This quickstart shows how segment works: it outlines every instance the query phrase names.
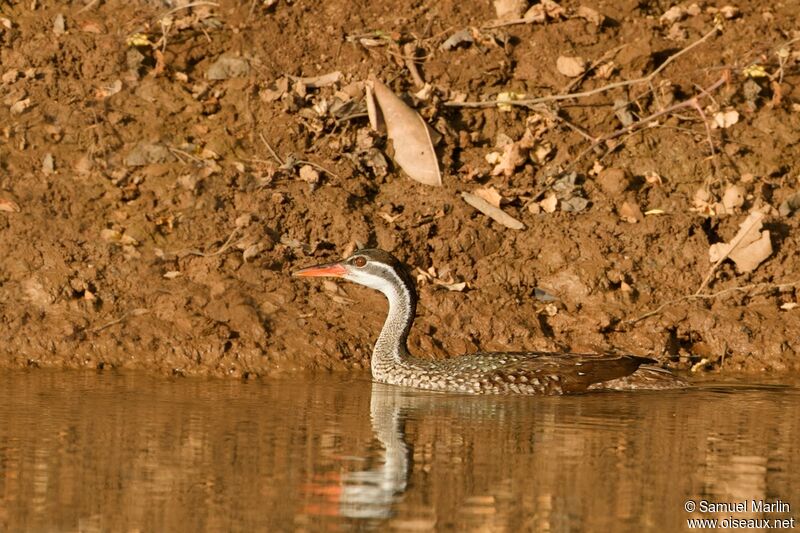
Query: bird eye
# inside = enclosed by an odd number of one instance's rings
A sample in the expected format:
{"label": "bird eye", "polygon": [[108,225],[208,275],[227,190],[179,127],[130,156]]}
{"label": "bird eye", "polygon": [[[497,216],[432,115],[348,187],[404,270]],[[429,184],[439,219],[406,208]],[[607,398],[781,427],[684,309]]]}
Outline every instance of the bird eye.
{"label": "bird eye", "polygon": [[353,264],[357,267],[363,267],[366,265],[367,261],[365,257],[361,256],[358,257],[357,257],[353,260]]}

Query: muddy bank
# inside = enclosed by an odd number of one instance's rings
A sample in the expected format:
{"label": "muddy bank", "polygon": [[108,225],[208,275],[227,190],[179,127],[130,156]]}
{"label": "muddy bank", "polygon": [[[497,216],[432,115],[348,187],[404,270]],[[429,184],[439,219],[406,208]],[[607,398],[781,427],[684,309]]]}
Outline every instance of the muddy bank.
{"label": "muddy bank", "polygon": [[[0,9],[0,323],[3,329],[2,366],[142,368],[157,372],[242,376],[305,368],[364,368],[385,311],[381,296],[359,287],[292,280],[291,270],[340,256],[360,245],[384,247],[412,266],[422,298],[411,348],[437,356],[477,350],[559,349],[632,351],[683,369],[775,372],[800,369],[798,221],[792,198],[798,191],[800,120],[798,13],[787,3],[749,2],[726,19],[710,1],[670,19],[654,1],[591,5],[604,19],[578,16],[579,2],[561,2],[565,14],[541,22],[481,29],[498,15],[490,2],[279,2],[229,2],[186,9],[187,2],[62,2],[12,3]],[[384,137],[370,132],[358,84],[372,73],[409,99],[443,137],[438,149],[444,184],[438,189],[414,183],[392,164]],[[699,298],[692,298],[710,270],[709,246],[734,239],[743,220],[760,209],[773,251],[750,273],[741,273],[729,259],[719,263]],[[708,34],[720,20],[723,30],[677,58],[648,83],[630,85],[584,98],[547,103],[548,108],[478,109],[448,106],[444,102],[493,100],[499,92],[538,96],[591,89],[649,75],[672,55]],[[502,227],[463,202],[458,192],[491,188],[503,198],[500,207],[526,225],[522,231]],[[536,136],[536,149],[505,172],[486,158],[525,137],[527,130]],[[588,150],[594,140],[699,94],[698,104],[667,112],[644,126]],[[581,78],[564,76],[557,57],[581,57],[596,68]],[[336,83],[319,89],[284,76],[314,76],[340,71]],[[409,70],[404,44],[413,43],[419,74],[431,87],[421,94]],[[473,40],[444,51],[441,44],[465,27]],[[575,181],[558,190],[559,179],[574,170]],[[698,91],[722,79],[710,96]],[[742,198],[724,203],[731,189]],[[445,288],[466,281],[463,291]]]}

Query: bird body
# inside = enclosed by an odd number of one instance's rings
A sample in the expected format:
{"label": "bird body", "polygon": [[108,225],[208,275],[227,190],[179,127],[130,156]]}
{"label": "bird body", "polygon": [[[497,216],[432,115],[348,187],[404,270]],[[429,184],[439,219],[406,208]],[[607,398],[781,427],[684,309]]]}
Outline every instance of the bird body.
{"label": "bird body", "polygon": [[[389,302],[388,315],[373,350],[371,365],[373,379],[378,382],[429,390],[477,394],[558,394],[579,392],[601,388],[645,388],[656,389],[681,387],[684,383],[671,373],[651,366],[652,359],[631,355],[583,354],[536,352],[511,352],[479,353],[438,360],[415,357],[407,349],[407,338],[415,316],[417,297],[413,282],[401,263],[389,253],[376,249],[365,249],[357,252],[343,261],[311,267],[295,272],[294,276],[305,277],[329,276],[346,279],[382,292]],[[642,364],[643,376],[640,386],[632,379]]]}

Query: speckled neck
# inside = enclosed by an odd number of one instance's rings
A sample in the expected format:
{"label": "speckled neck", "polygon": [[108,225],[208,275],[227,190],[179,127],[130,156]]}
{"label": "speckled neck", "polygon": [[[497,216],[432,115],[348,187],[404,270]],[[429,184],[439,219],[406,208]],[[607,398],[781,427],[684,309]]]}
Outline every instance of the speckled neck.
{"label": "speckled neck", "polygon": [[396,276],[386,286],[381,288],[381,292],[385,295],[389,303],[388,315],[374,347],[371,362],[372,375],[379,381],[385,381],[389,374],[399,365],[407,361],[410,357],[407,347],[407,338],[415,316],[417,298],[414,288],[405,281]]}

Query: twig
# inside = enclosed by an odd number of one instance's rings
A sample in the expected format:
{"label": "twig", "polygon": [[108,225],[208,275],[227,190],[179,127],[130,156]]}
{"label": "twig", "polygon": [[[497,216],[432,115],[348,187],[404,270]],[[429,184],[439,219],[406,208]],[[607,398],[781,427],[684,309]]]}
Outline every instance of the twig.
{"label": "twig", "polygon": [[78,11],[77,14],[80,14],[93,8],[99,3],[99,0],[91,0],[91,1]]}
{"label": "twig", "polygon": [[[714,28],[696,41],[667,58],[658,68],[646,76],[631,80],[626,80],[609,84],[590,90],[576,93],[560,94],[553,95],[530,99],[520,99],[501,103],[518,106],[528,106],[541,103],[588,97],[614,89],[649,82],[677,58],[703,43],[720,30],[720,25],[715,25]],[[489,101],[455,102],[445,102],[444,106],[452,107],[479,108],[497,107],[497,101]]]}
{"label": "twig", "polygon": [[[692,106],[702,118],[704,124],[708,142],[710,147],[712,162],[716,174],[719,174],[719,170],[716,158],[716,152],[709,124],[706,116],[696,97],[691,100]],[[711,96],[710,94],[706,93],[706,95]]]}
{"label": "twig", "polygon": [[211,257],[222,254],[224,252],[232,245],[232,241],[234,237],[239,231],[240,228],[236,227],[231,233],[227,239],[219,249],[213,252],[208,253],[202,252],[198,250],[189,250],[185,251],[184,255],[191,255],[203,257]]}
{"label": "twig", "polygon": [[[668,301],[655,309],[644,314],[636,318],[628,320],[624,323],[632,325],[646,319],[658,314],[666,308],[681,302],[686,301],[714,299],[734,292],[746,292],[755,289],[765,289],[761,292],[776,289],[780,290],[786,288],[796,287],[800,286],[800,281],[785,283],[761,283],[728,288],[711,294],[701,294],[697,293],[690,295],[686,295],[676,299]],[[761,294],[757,292],[752,295]]]}
{"label": "twig", "polygon": [[660,117],[686,107],[694,107],[698,98],[715,90],[726,82],[728,76],[724,76],[703,90],[703,94],[694,96],[691,98],[668,107],[632,123],[609,134],[596,138],[592,145],[579,154],[572,162],[569,166],[573,167],[587,154],[592,151],[601,144],[631,132],[647,124]]}
{"label": "twig", "polygon": [[553,116],[555,120],[562,123],[583,137],[588,141],[593,143],[597,141],[597,138],[593,136],[588,132],[582,128],[574,124],[568,120],[562,117],[556,113],[554,113]]}
{"label": "twig", "polygon": [[405,64],[408,69],[411,76],[417,86],[421,88],[425,87],[425,82],[420,73],[416,65],[416,43],[406,43],[403,48],[404,55],[408,56],[405,60]]}
{"label": "twig", "polygon": [[149,309],[143,308],[137,308],[139,309],[134,309],[125,313],[119,318],[111,321],[103,325],[88,330],[92,333],[96,333],[120,323],[121,323],[131,316],[141,316],[150,312]]}
{"label": "twig", "polygon": [[284,166],[285,164],[273,149],[262,133],[259,133],[260,138],[274,159],[278,162],[280,166]]}

